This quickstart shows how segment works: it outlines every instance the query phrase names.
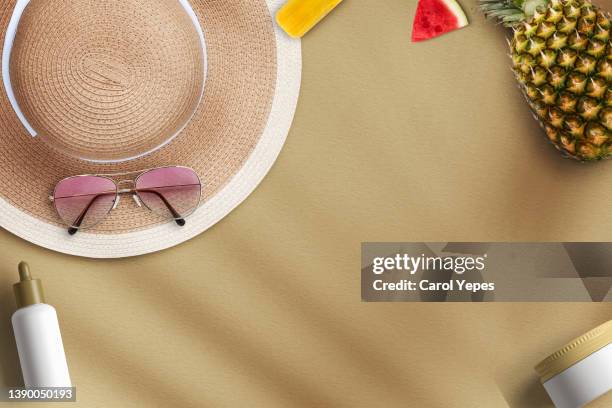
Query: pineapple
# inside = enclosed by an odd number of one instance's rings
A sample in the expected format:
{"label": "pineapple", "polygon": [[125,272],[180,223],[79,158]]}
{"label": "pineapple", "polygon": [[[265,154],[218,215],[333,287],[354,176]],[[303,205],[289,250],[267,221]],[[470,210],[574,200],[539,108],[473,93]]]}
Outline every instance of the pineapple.
{"label": "pineapple", "polygon": [[481,7],[487,16],[498,19],[502,24],[512,28],[513,32],[509,41],[513,72],[530,106],[552,144],[566,156],[582,161],[600,160],[612,155],[612,91],[610,87],[612,80],[612,47],[610,43],[611,16],[585,0],[480,0]]}

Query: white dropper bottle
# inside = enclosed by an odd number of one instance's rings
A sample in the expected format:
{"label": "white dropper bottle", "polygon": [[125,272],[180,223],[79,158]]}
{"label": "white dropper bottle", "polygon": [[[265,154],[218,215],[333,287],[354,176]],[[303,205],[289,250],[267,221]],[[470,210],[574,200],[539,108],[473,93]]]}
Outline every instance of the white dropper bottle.
{"label": "white dropper bottle", "polygon": [[45,303],[44,295],[41,281],[37,279],[32,279],[28,264],[22,261],[19,265],[20,281],[13,286],[18,309],[12,316],[12,322],[23,376],[26,388],[39,387],[71,387],[71,383],[55,308]]}

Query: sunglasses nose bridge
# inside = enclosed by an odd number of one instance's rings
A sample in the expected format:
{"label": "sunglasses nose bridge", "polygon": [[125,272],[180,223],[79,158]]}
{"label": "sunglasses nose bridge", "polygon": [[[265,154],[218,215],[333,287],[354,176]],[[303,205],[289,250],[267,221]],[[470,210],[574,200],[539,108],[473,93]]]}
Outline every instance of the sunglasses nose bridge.
{"label": "sunglasses nose bridge", "polygon": [[117,193],[117,197],[112,209],[116,209],[119,204],[120,200],[120,196],[123,194],[134,193],[134,189],[135,183],[133,180],[123,180],[116,182],[117,188],[118,186]]}
{"label": "sunglasses nose bridge", "polygon": [[118,188],[118,194],[123,194],[132,193],[134,192],[135,182],[132,180],[123,180],[116,182],[116,184]]}
{"label": "sunglasses nose bridge", "polygon": [[116,182],[116,184],[119,188],[124,187],[122,186],[129,187],[127,186],[134,187],[135,185],[135,181],[133,180],[127,179],[125,180],[121,180]]}

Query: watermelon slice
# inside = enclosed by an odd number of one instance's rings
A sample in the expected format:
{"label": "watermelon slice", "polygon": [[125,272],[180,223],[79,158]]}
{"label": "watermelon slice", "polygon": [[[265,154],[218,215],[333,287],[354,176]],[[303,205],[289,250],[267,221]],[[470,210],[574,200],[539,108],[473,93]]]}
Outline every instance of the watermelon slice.
{"label": "watermelon slice", "polygon": [[460,5],[454,0],[419,0],[413,25],[412,38],[413,43],[433,38],[448,32],[464,27],[468,25],[468,21],[466,16]]}

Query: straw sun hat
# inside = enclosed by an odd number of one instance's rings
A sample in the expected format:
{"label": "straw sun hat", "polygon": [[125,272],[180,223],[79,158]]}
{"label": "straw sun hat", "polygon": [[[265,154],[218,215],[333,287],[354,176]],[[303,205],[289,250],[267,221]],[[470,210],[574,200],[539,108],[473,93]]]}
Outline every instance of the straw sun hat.
{"label": "straw sun hat", "polygon": [[[275,27],[272,16],[282,0],[6,0],[0,7],[0,26],[4,34],[0,102],[0,226],[30,242],[58,251],[81,256],[109,258],[137,255],[164,249],[194,237],[224,217],[251,193],[272,166],[286,138],[296,106],[300,86],[301,58],[299,41],[290,39]],[[170,165],[192,167],[204,183],[200,205],[182,228],[136,206],[131,200],[124,200],[101,224],[70,237],[48,198],[57,182],[68,176],[127,172]]]}

